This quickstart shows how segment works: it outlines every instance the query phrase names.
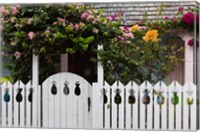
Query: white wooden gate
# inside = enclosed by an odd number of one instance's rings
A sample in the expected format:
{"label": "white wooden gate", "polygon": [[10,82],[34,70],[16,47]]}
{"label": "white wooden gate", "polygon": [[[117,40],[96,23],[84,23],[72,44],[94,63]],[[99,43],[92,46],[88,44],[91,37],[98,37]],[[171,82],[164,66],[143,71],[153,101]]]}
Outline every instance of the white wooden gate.
{"label": "white wooden gate", "polygon": [[67,72],[65,73],[59,73],[51,76],[43,82],[42,87],[42,127],[47,128],[91,128],[92,124],[91,123],[91,113],[92,109],[91,104],[92,89],[91,84],[83,78],[77,75],[72,73]]}

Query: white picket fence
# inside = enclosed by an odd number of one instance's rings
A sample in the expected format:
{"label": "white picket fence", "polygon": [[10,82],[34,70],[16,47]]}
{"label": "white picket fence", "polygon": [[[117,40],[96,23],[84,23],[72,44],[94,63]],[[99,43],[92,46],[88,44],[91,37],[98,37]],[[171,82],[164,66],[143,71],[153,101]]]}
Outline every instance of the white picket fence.
{"label": "white picket fence", "polygon": [[105,82],[103,83],[95,83],[91,86],[85,79],[75,74],[66,72],[68,73],[59,73],[51,76],[43,82],[42,87],[30,82],[25,85],[20,80],[13,84],[6,82],[0,85],[0,127],[27,127],[50,128],[77,128],[100,129],[123,129],[146,130],[196,130],[196,86],[191,83],[187,83],[183,86],[176,82],[172,82],[168,87],[164,83],[160,82],[153,86],[149,82],[145,82],[139,85],[132,81],[125,85],[117,81],[112,86]]}
{"label": "white picket fence", "polygon": [[92,90],[92,100],[95,101],[93,104],[92,127],[100,129],[124,129],[147,130],[196,130],[196,86],[191,83],[187,83],[183,86],[176,82],[174,82],[167,86],[164,83],[160,82],[153,86],[148,82],[144,82],[139,86],[134,82],[130,81],[125,87],[121,82],[115,82],[112,86],[105,82],[104,85],[99,83],[94,83]]}
{"label": "white picket fence", "polygon": [[11,82],[3,82],[5,83],[1,84],[0,93],[0,111],[1,109],[0,116],[0,126],[3,127],[38,127],[38,103],[39,105],[38,98],[38,93],[37,89],[38,86],[31,82],[31,81],[26,84],[26,85],[21,82],[22,81],[18,81],[14,84],[9,83]]}

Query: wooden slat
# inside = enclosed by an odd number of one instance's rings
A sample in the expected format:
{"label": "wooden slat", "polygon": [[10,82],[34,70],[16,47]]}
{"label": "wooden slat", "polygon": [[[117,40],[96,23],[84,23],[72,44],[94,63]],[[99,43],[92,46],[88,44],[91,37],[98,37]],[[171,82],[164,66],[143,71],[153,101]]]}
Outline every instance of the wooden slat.
{"label": "wooden slat", "polygon": [[[12,92],[13,87],[11,83],[9,82],[5,82],[1,85],[2,91],[2,107],[1,105],[2,111],[2,125],[0,126],[5,127],[12,127],[13,125],[13,121],[12,114],[13,116],[12,111],[13,113],[12,105],[13,107],[12,102],[13,98],[12,95],[13,90]],[[10,98],[9,102],[6,103],[4,99],[6,90],[8,90],[8,93]]]}
{"label": "wooden slat", "polygon": [[103,87],[103,84],[93,83],[92,86],[92,101],[93,99],[92,108],[93,106],[92,110],[93,108],[92,115],[92,128],[99,129],[103,128],[103,117],[102,114],[103,116],[102,112],[103,114],[103,109],[102,104],[103,106],[103,100],[101,94],[102,96],[101,91]]}
{"label": "wooden slat", "polygon": [[[152,97],[153,89],[151,84],[148,81],[144,82],[142,85],[141,83],[140,90],[140,129],[146,129],[151,130],[153,125],[153,102]],[[151,100],[150,101],[146,101],[150,103],[146,105],[144,103],[145,99],[143,98],[147,97],[149,97],[147,98]],[[147,89],[148,96],[146,96],[146,92],[145,92]]]}
{"label": "wooden slat", "polygon": [[167,130],[167,87],[164,83],[160,82],[158,82],[154,87],[155,92],[154,97],[154,129],[157,130]]}
{"label": "wooden slat", "polygon": [[[169,130],[181,130],[181,118],[182,120],[181,113],[181,97],[182,89],[179,83],[177,82],[172,82],[169,87]],[[178,99],[178,104],[176,105],[172,104],[177,97]]]}
{"label": "wooden slat", "polygon": [[184,124],[183,126],[184,130],[196,130],[196,98],[195,100],[196,96],[196,86],[192,83],[186,83],[183,87],[183,114],[184,112],[183,119],[183,124]]}
{"label": "wooden slat", "polygon": [[[105,122],[104,120],[105,129],[110,129],[111,128],[110,124],[111,126],[110,121],[111,108],[110,99],[110,86],[106,81],[104,84],[104,87],[103,87],[105,90],[106,97],[105,98],[107,97],[107,103],[105,104],[104,105],[105,112],[104,110],[105,114],[104,115],[105,117],[104,118]],[[102,93],[102,97],[103,99],[103,95]]]}

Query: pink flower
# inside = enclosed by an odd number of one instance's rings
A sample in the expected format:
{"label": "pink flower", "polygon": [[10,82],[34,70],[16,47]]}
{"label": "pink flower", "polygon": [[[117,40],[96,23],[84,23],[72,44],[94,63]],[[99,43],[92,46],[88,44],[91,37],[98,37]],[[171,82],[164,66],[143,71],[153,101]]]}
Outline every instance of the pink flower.
{"label": "pink flower", "polygon": [[27,23],[30,25],[32,23],[33,19],[34,18],[29,18]]}
{"label": "pink flower", "polygon": [[110,21],[112,21],[112,17],[110,16],[105,17]]}
{"label": "pink flower", "polygon": [[131,33],[124,33],[123,36],[133,39],[134,39],[134,35]]}
{"label": "pink flower", "polygon": [[121,41],[125,41],[125,38],[122,36],[118,36],[118,39]]}
{"label": "pink flower", "polygon": [[93,18],[95,17],[93,16],[90,14],[89,14],[86,19],[86,21],[89,21]]}
{"label": "pink flower", "polygon": [[112,21],[116,20],[117,16],[117,14],[113,14],[115,15],[107,16],[106,18],[111,21]]}
{"label": "pink flower", "polygon": [[178,11],[179,12],[183,12],[184,8],[183,6],[179,6]]}
{"label": "pink flower", "polygon": [[[194,45],[194,39],[192,39],[188,41],[187,45],[192,46]],[[196,42],[197,47],[199,47],[199,41],[197,39]]]}
{"label": "pink flower", "polygon": [[35,34],[33,33],[35,32],[29,32],[28,35],[29,39],[32,40]]}
{"label": "pink flower", "polygon": [[8,15],[11,13],[7,10],[6,10],[4,6],[3,5],[0,9],[0,12],[4,14],[3,15],[7,16]]}
{"label": "pink flower", "polygon": [[60,18],[59,20],[62,24],[63,22],[64,24],[65,20],[64,18]]}
{"label": "pink flower", "polygon": [[12,14],[17,14],[18,12],[18,10],[16,6],[11,6],[12,12]]}
{"label": "pink flower", "polygon": [[91,22],[94,24],[98,23],[97,22],[97,19],[95,19]]}
{"label": "pink flower", "polygon": [[79,30],[79,24],[75,24],[75,30]]}
{"label": "pink flower", "polygon": [[14,53],[15,58],[18,59],[21,57],[21,52],[17,51]]}
{"label": "pink flower", "polygon": [[184,14],[182,18],[182,21],[188,26],[190,26],[194,21],[194,16],[192,12],[187,12],[189,13]]}
{"label": "pink flower", "polygon": [[129,32],[129,28],[126,26],[124,26],[123,29],[125,32]]}
{"label": "pink flower", "polygon": [[86,24],[82,22],[81,22],[79,23],[81,28],[82,27]]}
{"label": "pink flower", "polygon": [[175,24],[176,20],[176,17],[173,17],[172,19],[172,23],[173,21]]}
{"label": "pink flower", "polygon": [[81,14],[81,18],[84,18],[90,14],[88,12],[84,12]]}
{"label": "pink flower", "polygon": [[167,16],[164,17],[165,21],[166,20],[170,18]]}

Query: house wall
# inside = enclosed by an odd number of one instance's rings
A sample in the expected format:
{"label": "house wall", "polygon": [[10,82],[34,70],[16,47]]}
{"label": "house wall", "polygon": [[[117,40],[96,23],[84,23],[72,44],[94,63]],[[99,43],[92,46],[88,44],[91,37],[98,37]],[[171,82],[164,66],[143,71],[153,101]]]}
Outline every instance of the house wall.
{"label": "house wall", "polygon": [[193,69],[194,65],[193,60],[194,57],[193,52],[194,54],[193,49],[193,47],[192,47],[187,44],[189,40],[193,38],[194,36],[195,35],[191,32],[184,31],[180,31],[180,33],[178,35],[183,39],[185,43],[184,48],[185,46],[185,54],[184,52],[185,57],[183,58],[185,58],[184,63],[184,82],[192,82],[194,81],[193,77],[194,67]]}

